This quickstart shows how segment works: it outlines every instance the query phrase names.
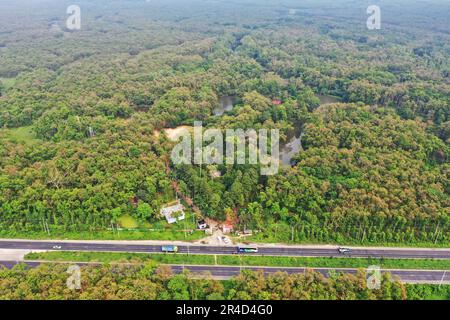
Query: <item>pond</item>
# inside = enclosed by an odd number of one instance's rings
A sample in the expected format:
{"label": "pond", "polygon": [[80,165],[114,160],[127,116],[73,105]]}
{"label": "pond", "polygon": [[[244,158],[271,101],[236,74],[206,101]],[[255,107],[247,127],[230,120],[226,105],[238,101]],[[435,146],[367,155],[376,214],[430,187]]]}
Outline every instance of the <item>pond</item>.
{"label": "pond", "polygon": [[[297,123],[298,124],[294,124],[294,129],[288,131],[287,136],[286,142],[280,145],[280,160],[283,166],[292,166],[292,158],[296,156],[299,152],[303,151],[302,142],[302,138],[304,134],[301,124]],[[341,102],[341,99],[339,97],[328,95],[316,95],[320,100],[321,105]]]}
{"label": "pond", "polygon": [[301,141],[303,135],[302,128],[300,124],[296,124],[294,129],[288,131],[287,136],[286,143],[280,145],[280,160],[283,166],[292,166],[292,158],[302,151],[303,149]]}

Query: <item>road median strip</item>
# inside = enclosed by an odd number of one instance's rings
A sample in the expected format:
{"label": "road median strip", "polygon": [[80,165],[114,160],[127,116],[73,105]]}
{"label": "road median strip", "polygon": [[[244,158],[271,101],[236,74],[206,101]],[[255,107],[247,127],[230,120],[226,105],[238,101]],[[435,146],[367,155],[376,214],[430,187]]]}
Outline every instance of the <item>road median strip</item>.
{"label": "road median strip", "polygon": [[25,260],[66,261],[79,261],[105,263],[124,262],[131,262],[142,263],[152,261],[156,263],[163,264],[207,265],[209,266],[220,265],[226,266],[271,267],[314,268],[366,268],[374,264],[387,269],[428,270],[450,270],[450,261],[438,259],[386,259],[364,258],[336,258],[318,257],[314,258],[306,257],[284,257],[262,256],[236,255],[189,255],[185,254],[141,253],[95,252],[52,251],[50,252],[36,252],[30,253],[25,256]]}

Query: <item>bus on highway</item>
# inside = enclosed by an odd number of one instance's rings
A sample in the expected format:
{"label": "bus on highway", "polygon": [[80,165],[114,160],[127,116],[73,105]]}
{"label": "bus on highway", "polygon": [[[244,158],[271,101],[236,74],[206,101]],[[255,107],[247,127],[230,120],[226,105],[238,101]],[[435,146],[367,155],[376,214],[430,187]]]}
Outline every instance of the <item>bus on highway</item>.
{"label": "bus on highway", "polygon": [[178,248],[177,246],[169,245],[164,245],[163,247],[162,245],[161,251],[163,252],[170,253],[174,253],[178,252]]}
{"label": "bus on highway", "polygon": [[238,253],[256,253],[258,252],[258,248],[256,247],[240,247],[242,246],[238,247]]}

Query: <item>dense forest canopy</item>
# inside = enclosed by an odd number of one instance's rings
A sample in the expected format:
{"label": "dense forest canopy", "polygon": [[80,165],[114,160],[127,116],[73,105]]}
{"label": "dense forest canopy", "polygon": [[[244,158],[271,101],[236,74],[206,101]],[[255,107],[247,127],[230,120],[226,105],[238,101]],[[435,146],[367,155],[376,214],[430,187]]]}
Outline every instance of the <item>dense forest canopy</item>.
{"label": "dense forest canopy", "polygon": [[[263,272],[245,271],[240,275],[226,282],[214,280],[210,277],[200,280],[187,273],[177,275],[173,274],[169,266],[157,266],[150,264],[140,267],[136,267],[116,265],[95,266],[83,267],[81,271],[83,275],[80,290],[72,290],[66,287],[67,278],[66,265],[44,265],[34,269],[29,269],[22,265],[17,266],[12,270],[0,269],[0,297],[4,299],[25,300],[71,300],[75,299],[84,300],[256,300],[316,300],[320,299],[339,300],[404,300],[408,298],[408,293],[405,285],[391,278],[389,274],[383,275],[380,288],[376,290],[371,290],[367,288],[365,276],[363,270],[356,275],[341,275],[337,274],[328,279],[319,273],[310,271],[304,274],[289,275],[285,273],[279,273],[265,277]],[[421,292],[412,287],[410,297],[415,299],[425,296]],[[447,285],[443,288],[448,291]]]}
{"label": "dense forest canopy", "polygon": [[[68,30],[65,25],[67,8],[72,1],[42,0],[0,0],[0,211],[0,233],[12,235],[16,232],[42,231],[45,223],[57,231],[106,230],[123,215],[130,215],[141,221],[157,220],[160,207],[175,197],[171,182],[177,181],[182,192],[190,196],[205,216],[221,221],[233,217],[240,228],[260,229],[259,240],[318,242],[372,242],[448,244],[450,240],[449,162],[450,122],[450,5],[449,1],[376,1],[382,10],[382,30],[368,30],[366,25],[368,1],[254,1],[108,0],[80,1],[82,24],[81,30]],[[162,132],[164,128],[193,125],[196,120],[211,128],[278,128],[285,143],[294,129],[301,130],[302,151],[294,155],[292,166],[284,166],[276,176],[264,177],[257,166],[174,166],[168,162],[173,143]],[[214,113],[225,96],[234,98],[235,107],[219,116]],[[210,170],[219,170],[220,177],[211,177]],[[324,103],[323,97],[332,98],[332,103]]]}

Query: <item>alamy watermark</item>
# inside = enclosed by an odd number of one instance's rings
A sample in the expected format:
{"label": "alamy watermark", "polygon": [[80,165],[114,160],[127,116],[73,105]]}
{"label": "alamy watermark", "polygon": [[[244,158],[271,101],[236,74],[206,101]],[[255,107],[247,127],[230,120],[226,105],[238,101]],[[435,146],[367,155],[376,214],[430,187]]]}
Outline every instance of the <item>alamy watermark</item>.
{"label": "alamy watermark", "polygon": [[[71,5],[67,8],[66,13],[70,15],[66,21],[66,26],[68,30],[81,30],[81,8],[77,5]],[[370,5],[367,9],[367,14],[371,14],[370,15],[367,20],[366,25],[369,30],[377,30],[381,29],[381,10],[379,6],[375,5]],[[294,15],[297,13],[297,9],[289,9],[289,15]],[[149,0],[146,1],[149,2]]]}
{"label": "alamy watermark", "polygon": [[[270,139],[268,135],[269,130],[263,129],[258,130],[258,132],[254,129],[228,129],[224,132],[219,129],[211,129],[203,130],[202,122],[195,122],[193,130],[193,142],[191,131],[185,128],[181,129],[175,138],[179,142],[172,151],[171,155],[171,159],[174,164],[194,164],[198,165],[223,164],[231,165],[238,164],[240,165],[249,164],[255,165],[260,163],[261,175],[274,175],[278,173],[279,165],[279,129],[270,129]],[[270,154],[268,146],[270,143]]]}
{"label": "alamy watermark", "polygon": [[371,14],[367,20],[367,28],[370,30],[380,30],[381,28],[381,10],[379,6],[375,5],[370,5],[367,9],[367,14]]}
{"label": "alamy watermark", "polygon": [[70,275],[67,279],[66,283],[67,287],[71,290],[80,290],[81,288],[81,270],[79,266],[77,265],[70,265],[66,272]]}
{"label": "alamy watermark", "polygon": [[381,281],[382,279],[381,270],[380,266],[374,265],[370,266],[366,269],[366,284],[368,289],[373,290],[377,290],[381,288]]}
{"label": "alamy watermark", "polygon": [[68,18],[66,22],[66,26],[68,30],[80,30],[81,28],[81,10],[79,6],[77,5],[71,5],[67,8],[66,13],[70,15]]}

